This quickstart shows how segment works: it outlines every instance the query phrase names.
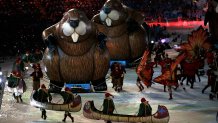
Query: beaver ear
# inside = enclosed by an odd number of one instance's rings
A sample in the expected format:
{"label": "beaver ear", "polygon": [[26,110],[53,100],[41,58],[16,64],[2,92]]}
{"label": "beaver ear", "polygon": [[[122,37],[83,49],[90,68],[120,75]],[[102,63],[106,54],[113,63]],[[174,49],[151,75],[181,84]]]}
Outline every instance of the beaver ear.
{"label": "beaver ear", "polygon": [[67,13],[66,11],[63,15],[62,21],[66,21],[69,17],[68,11]]}

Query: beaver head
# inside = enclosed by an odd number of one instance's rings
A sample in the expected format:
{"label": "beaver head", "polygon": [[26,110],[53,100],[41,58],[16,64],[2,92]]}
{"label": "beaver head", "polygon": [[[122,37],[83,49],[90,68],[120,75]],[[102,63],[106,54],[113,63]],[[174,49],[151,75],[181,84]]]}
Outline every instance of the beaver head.
{"label": "beaver head", "polygon": [[119,24],[124,23],[127,17],[127,13],[126,13],[122,4],[117,0],[108,0],[104,5],[100,12],[100,19],[102,23],[110,27],[112,26],[121,25]]}
{"label": "beaver head", "polygon": [[76,43],[81,42],[87,39],[91,33],[93,33],[95,29],[93,29],[94,27],[90,20],[87,17],[84,12],[81,11],[77,9],[72,9],[65,13],[63,17],[59,23],[58,27],[56,28],[59,34],[59,35],[63,41],[67,41],[69,43]]}

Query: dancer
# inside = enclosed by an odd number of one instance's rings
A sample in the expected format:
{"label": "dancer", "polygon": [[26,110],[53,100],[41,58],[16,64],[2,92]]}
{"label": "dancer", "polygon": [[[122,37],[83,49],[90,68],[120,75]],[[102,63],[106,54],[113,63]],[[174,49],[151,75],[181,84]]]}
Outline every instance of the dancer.
{"label": "dancer", "polygon": [[[72,102],[73,102],[74,98],[74,97],[73,93],[72,93],[70,88],[66,87],[65,86],[65,90],[64,93],[61,93],[62,97],[63,95],[64,103],[62,104],[68,104]],[[62,121],[65,122],[67,117],[68,115],[73,123],[74,121],[74,117],[72,117],[70,112],[69,111],[65,111],[64,118]]]}

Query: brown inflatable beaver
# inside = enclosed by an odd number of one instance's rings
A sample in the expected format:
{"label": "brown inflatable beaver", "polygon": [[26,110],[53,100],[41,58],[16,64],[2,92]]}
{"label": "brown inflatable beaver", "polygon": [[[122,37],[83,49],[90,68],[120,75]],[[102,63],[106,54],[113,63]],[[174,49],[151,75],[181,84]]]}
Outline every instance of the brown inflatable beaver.
{"label": "brown inflatable beaver", "polygon": [[146,45],[145,36],[146,38],[145,31],[141,25],[144,21],[144,17],[139,13],[123,5],[117,0],[108,0],[104,5],[99,14],[95,15],[92,20],[92,21],[96,23],[98,30],[99,31],[103,33],[107,36],[107,40],[106,45],[109,51],[109,52],[111,59],[116,60],[129,60],[138,58],[142,56],[144,52]]}
{"label": "brown inflatable beaver", "polygon": [[109,53],[106,47],[99,47],[99,42],[96,35],[96,31],[95,24],[89,20],[83,12],[76,9],[72,9],[66,12],[60,22],[48,28],[43,31],[43,38],[48,47],[44,54],[43,61],[46,68],[46,71],[51,83],[51,85],[55,85],[63,87],[64,83],[85,83],[91,81],[97,91],[100,90],[106,90],[107,88],[105,81],[105,77],[108,71],[109,67]]}

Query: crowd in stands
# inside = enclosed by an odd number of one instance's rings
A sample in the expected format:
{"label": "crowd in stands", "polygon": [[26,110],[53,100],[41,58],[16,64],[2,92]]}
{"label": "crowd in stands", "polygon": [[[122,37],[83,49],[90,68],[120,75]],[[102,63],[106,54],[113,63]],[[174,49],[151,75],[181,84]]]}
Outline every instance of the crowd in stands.
{"label": "crowd in stands", "polygon": [[167,21],[173,19],[181,18],[187,20],[191,20],[202,19],[202,15],[204,14],[203,9],[206,5],[206,1],[208,0],[199,0],[195,1],[191,0],[140,0],[134,1],[126,0],[128,1],[123,0],[123,3],[132,8],[140,11],[144,14],[147,21],[155,21],[153,20],[162,21]]}
{"label": "crowd in stands", "polygon": [[[44,44],[41,37],[42,31],[46,28],[58,22],[62,17],[65,12],[72,8],[77,8],[85,12],[88,18],[90,19],[96,14],[97,14],[105,2],[107,0],[44,0],[0,0],[0,7],[1,8],[0,15],[0,22],[2,29],[0,32],[1,38],[1,43],[0,50],[1,48],[0,56],[7,55],[16,55],[18,50],[22,52],[36,48],[42,49],[46,48]],[[196,3],[189,0],[136,0],[120,0],[123,4],[129,7],[137,10],[141,12],[146,16],[146,20],[166,19],[175,18],[182,16],[182,18],[189,18],[196,19],[193,13],[200,11],[200,10]],[[198,15],[201,19],[202,13]]]}

